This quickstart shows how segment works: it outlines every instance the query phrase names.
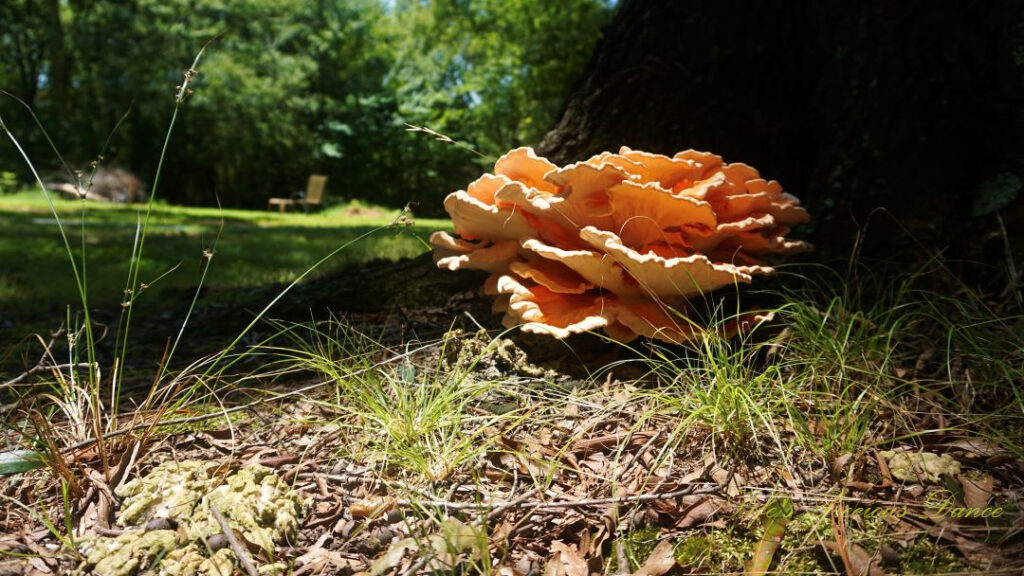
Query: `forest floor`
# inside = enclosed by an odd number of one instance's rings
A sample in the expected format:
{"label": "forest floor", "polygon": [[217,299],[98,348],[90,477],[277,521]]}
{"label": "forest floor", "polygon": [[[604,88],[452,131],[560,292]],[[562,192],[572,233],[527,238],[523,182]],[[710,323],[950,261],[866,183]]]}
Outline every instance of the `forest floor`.
{"label": "forest floor", "polygon": [[[131,349],[128,359],[100,346],[97,363],[106,367],[91,387],[89,366],[70,365],[66,332],[41,340],[25,370],[4,375],[5,450],[0,455],[0,574],[408,574],[423,573],[540,574],[1020,574],[1024,566],[1024,316],[1013,290],[990,294],[964,286],[937,261],[895,279],[879,266],[854,265],[843,274],[812,266],[785,268],[778,282],[743,299],[774,311],[774,320],[727,340],[713,330],[687,347],[639,341],[626,346],[587,334],[560,343],[497,328],[475,275],[439,271],[424,257],[336,268],[298,286],[238,287],[231,305],[198,309],[176,361],[164,372],[165,319],[140,329],[151,343]],[[167,291],[161,314],[187,315],[191,293]],[[108,401],[112,374],[119,375],[119,397]]]}

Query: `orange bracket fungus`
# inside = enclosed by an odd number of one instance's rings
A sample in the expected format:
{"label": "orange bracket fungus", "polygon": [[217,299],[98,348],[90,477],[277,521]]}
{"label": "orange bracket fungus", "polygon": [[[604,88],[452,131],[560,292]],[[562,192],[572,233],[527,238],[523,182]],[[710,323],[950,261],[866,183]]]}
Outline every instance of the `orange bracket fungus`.
{"label": "orange bracket fungus", "polygon": [[718,155],[688,150],[671,157],[623,148],[616,154],[606,152],[561,168],[523,147],[511,151],[498,160],[493,171],[446,198],[444,204],[453,221],[455,235],[436,231],[430,239],[438,266],[451,270],[471,269],[491,272],[483,291],[495,297],[494,312],[503,313],[505,326],[521,325],[526,331],[564,338],[570,334],[601,329],[616,340],[629,341],[640,335],[676,343],[691,339],[701,328],[686,320],[689,300],[717,289],[751,281],[755,276],[773,274],[769,259],[810,249],[809,243],[785,238],[792,226],[810,220],[797,198],[783,191],[778,182],[763,179],[755,169],[742,163],[725,164]]}

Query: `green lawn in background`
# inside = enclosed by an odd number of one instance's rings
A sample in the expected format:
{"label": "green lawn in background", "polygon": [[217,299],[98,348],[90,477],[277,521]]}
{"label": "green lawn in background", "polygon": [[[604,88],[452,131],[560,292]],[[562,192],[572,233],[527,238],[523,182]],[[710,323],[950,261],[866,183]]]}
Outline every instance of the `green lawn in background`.
{"label": "green lawn in background", "polygon": [[[332,250],[366,232],[393,222],[400,211],[351,203],[312,214],[233,210],[155,205],[146,237],[140,281],[153,284],[142,296],[148,306],[171,293],[194,288],[199,280],[203,250],[211,248],[223,219],[223,229],[206,283],[212,290],[233,289],[290,281]],[[0,322],[7,331],[15,324],[55,324],[62,320],[66,306],[80,307],[72,271],[52,213],[41,192],[0,195]],[[145,213],[145,205],[105,204],[71,200],[54,201],[79,261],[84,238],[88,292],[91,307],[116,307],[123,297],[137,222]],[[377,258],[396,259],[418,255],[427,250],[426,240],[432,230],[451,228],[448,220],[418,220],[415,226],[401,230],[386,228],[342,251],[316,271],[320,274]]]}

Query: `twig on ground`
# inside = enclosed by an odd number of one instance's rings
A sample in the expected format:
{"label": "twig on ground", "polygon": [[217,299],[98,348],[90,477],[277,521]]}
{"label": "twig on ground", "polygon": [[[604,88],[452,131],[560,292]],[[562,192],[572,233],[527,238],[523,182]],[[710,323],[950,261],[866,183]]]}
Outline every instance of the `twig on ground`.
{"label": "twig on ground", "polygon": [[529,490],[520,496],[504,504],[497,507],[488,514],[488,520],[493,520],[509,509],[519,506],[534,496],[538,491],[537,487]]}
{"label": "twig on ground", "polygon": [[95,364],[89,363],[70,363],[66,364],[60,364],[56,365],[42,364],[37,365],[24,372],[18,376],[0,384],[0,389],[11,387],[21,382],[30,376],[43,372],[54,370],[72,369],[81,368],[87,368],[95,366]]}
{"label": "twig on ground", "polygon": [[97,526],[92,527],[93,532],[100,536],[107,537],[113,537],[115,538],[122,535],[130,533],[140,533],[145,530],[142,528],[136,528],[128,529],[117,527],[106,527],[97,525]]}
{"label": "twig on ground", "polygon": [[[397,481],[390,481],[374,476],[367,474],[360,474],[341,471],[322,476],[322,478],[335,482],[343,483],[352,482],[374,485],[380,484],[392,490],[397,489],[412,494],[418,494],[429,500],[434,496],[416,487]],[[312,475],[302,474],[298,474],[299,479],[307,479],[312,477]]]}
{"label": "twig on ground", "polygon": [[[64,325],[62,323],[57,330],[50,334],[50,340],[46,343],[39,334],[32,335],[42,346],[43,350],[36,365],[17,376],[1,384],[0,389],[14,386],[26,378],[37,373],[50,369],[56,369],[82,367],[87,367],[92,366],[88,363],[82,364],[67,364],[59,365],[54,363],[51,350],[56,341],[56,339],[64,334]],[[47,359],[51,359],[51,363],[47,363]]]}
{"label": "twig on ground", "polygon": [[260,576],[247,550],[243,547],[235,536],[234,531],[218,508],[211,502],[210,509],[214,517],[220,526],[225,537],[240,563],[242,567],[249,576]]}
{"label": "twig on ground", "polygon": [[[509,501],[473,502],[458,502],[446,500],[396,500],[399,506],[425,506],[458,510],[491,510],[488,516],[492,517],[506,510],[514,508],[531,508],[536,510],[583,507],[616,504],[637,503],[671,499],[686,495],[715,493],[721,488],[716,484],[707,484],[700,488],[695,484],[690,484],[683,488],[663,493],[649,493],[610,498],[550,501],[541,501],[529,500],[537,490],[531,490],[521,496]],[[356,475],[341,475],[331,474],[323,477],[334,482],[346,482],[356,480],[379,482],[379,479],[361,478]]]}
{"label": "twig on ground", "polygon": [[632,454],[630,460],[615,475],[612,480],[614,482],[618,482],[626,472],[628,472],[651,447],[660,436],[662,431],[658,430],[640,448]]}

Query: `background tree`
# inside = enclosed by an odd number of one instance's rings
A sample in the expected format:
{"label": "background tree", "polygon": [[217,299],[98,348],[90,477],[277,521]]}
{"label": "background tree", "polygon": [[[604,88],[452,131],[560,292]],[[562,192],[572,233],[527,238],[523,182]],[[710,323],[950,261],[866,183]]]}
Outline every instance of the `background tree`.
{"label": "background tree", "polygon": [[30,105],[34,107],[46,56],[46,27],[43,15],[32,3],[23,1],[0,2],[0,85],[17,94]]}
{"label": "background tree", "polygon": [[[120,117],[131,107],[131,113],[112,141],[106,162],[135,171],[150,183],[173,105],[174,88],[199,47],[218,33],[225,32],[204,56],[194,96],[190,97],[167,156],[160,198],[177,203],[212,204],[219,198],[226,206],[262,208],[268,196],[279,196],[300,188],[311,171],[330,175],[329,199],[358,198],[399,207],[415,200],[421,213],[440,213],[442,197],[480,173],[475,155],[404,131],[406,123],[428,126],[474,144],[482,153],[495,155],[522,143],[536,143],[555,117],[571,83],[578,75],[612,10],[605,0],[513,0],[434,0],[425,2],[406,0],[68,0],[11,0],[0,5],[1,86],[31,103],[73,165],[86,168]],[[5,99],[0,109],[28,146],[33,158],[57,171],[47,148],[24,111]],[[26,172],[16,157],[0,156],[0,171]]]}
{"label": "background tree", "polygon": [[[946,251],[951,258],[999,259],[1003,244],[995,214],[1001,209],[1005,222],[1021,215],[1020,189],[1024,171],[1024,36],[1020,3],[940,4],[919,2],[821,3],[696,2],[687,0],[625,0],[554,128],[545,138],[540,151],[564,163],[624,144],[665,154],[688,148],[712,150],[729,160],[749,163],[802,199],[815,218],[807,232],[825,255],[846,257],[870,218],[865,248],[878,256],[924,247]],[[892,218],[875,210],[884,206]]]}
{"label": "background tree", "polygon": [[431,123],[434,128],[469,138],[484,152],[496,156],[515,146],[538,142],[563,104],[568,86],[575,80],[595,44],[607,13],[606,6],[587,0],[566,0],[559,2],[537,2],[529,0],[436,0],[430,3],[406,0],[398,1],[394,26],[405,33],[395,33],[397,61],[388,78],[399,100],[403,116]]}

